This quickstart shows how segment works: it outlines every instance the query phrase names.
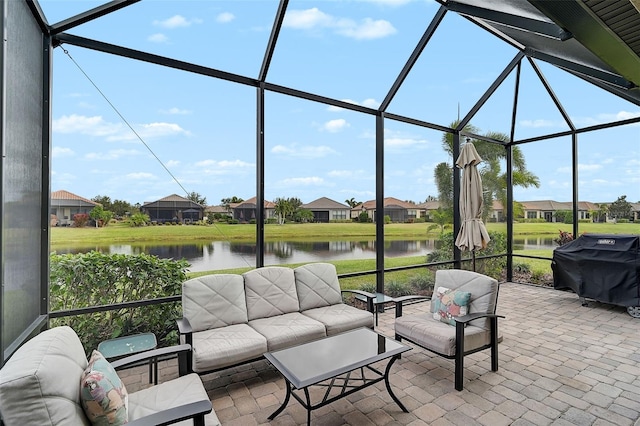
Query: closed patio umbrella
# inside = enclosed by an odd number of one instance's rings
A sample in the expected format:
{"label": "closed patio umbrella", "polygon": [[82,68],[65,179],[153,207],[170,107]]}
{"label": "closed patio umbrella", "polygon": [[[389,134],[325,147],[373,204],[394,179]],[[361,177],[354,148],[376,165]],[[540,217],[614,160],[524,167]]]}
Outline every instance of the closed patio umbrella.
{"label": "closed patio umbrella", "polygon": [[460,213],[462,222],[460,230],[456,238],[455,244],[462,251],[468,250],[472,252],[473,262],[473,269],[475,272],[475,250],[485,248],[490,240],[487,230],[481,218],[483,208],[482,181],[477,166],[482,160],[472,143],[467,142],[463,147],[459,157],[456,162],[456,165],[463,170],[461,182],[460,205]]}

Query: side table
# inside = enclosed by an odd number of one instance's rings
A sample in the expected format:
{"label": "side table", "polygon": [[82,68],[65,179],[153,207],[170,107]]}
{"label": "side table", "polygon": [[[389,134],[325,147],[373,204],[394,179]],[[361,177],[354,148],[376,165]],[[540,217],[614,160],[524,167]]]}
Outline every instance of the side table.
{"label": "side table", "polygon": [[[102,341],[98,346],[97,350],[108,360],[113,360],[138,353],[154,349],[157,347],[157,341],[154,333],[143,333]],[[157,384],[158,378],[158,367],[156,358],[149,359],[149,383]]]}
{"label": "side table", "polygon": [[[395,302],[395,299],[382,293],[374,293],[376,297],[373,300],[373,312],[375,316],[375,326],[378,326],[378,312],[384,312],[384,304],[389,303]],[[367,303],[366,297],[361,295],[356,294],[355,298],[365,303]]]}

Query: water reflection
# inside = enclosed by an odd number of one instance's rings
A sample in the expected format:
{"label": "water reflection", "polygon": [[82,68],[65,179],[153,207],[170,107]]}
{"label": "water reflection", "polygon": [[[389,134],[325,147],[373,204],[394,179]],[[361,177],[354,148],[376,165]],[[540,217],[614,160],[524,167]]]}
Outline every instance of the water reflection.
{"label": "water reflection", "polygon": [[[190,264],[190,271],[198,271],[250,267],[255,267],[256,245],[252,243],[214,241],[194,244],[134,244],[118,244],[85,248],[56,249],[57,253],[81,253],[94,250],[106,253],[135,254],[145,253],[161,258],[186,259]],[[265,264],[302,263],[324,261],[367,259],[374,259],[376,254],[376,243],[373,239],[362,241],[319,241],[307,242],[275,241],[265,243]],[[433,238],[423,240],[401,240],[385,241],[385,257],[418,256],[427,254],[438,248],[441,242]],[[514,250],[552,249],[556,247],[553,238],[533,237],[514,238]]]}
{"label": "water reflection", "polygon": [[[248,267],[255,267],[256,247],[254,243],[246,243],[214,241],[214,242],[194,244],[169,244],[155,245],[145,244],[135,245],[119,244],[81,248],[57,249],[57,253],[81,253],[94,250],[106,253],[135,254],[146,253],[162,258],[185,259],[191,264],[190,271],[200,271]],[[338,260],[369,259],[375,258],[376,250],[376,241],[319,241],[307,242],[275,241],[265,243],[265,264],[298,263]],[[425,255],[435,249],[434,240],[402,240],[385,242],[385,256],[392,257]]]}

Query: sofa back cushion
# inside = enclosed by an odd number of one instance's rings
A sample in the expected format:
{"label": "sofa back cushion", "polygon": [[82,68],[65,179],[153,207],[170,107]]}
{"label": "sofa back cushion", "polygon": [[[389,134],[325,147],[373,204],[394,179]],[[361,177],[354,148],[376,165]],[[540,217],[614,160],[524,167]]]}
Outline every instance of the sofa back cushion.
{"label": "sofa back cushion", "polygon": [[311,263],[294,269],[296,287],[301,311],[321,307],[342,303],[341,291],[335,266],[328,263]]}
{"label": "sofa back cushion", "polygon": [[218,328],[230,325],[244,323],[248,321],[246,300],[243,277],[237,274],[212,274],[191,279],[184,282],[182,286],[182,301],[183,317],[188,319],[194,332]]}
{"label": "sofa back cushion", "polygon": [[[498,289],[498,284],[497,280],[485,275],[471,271],[455,269],[449,270],[437,270],[434,288],[443,287],[453,290],[457,290],[471,293],[467,313],[495,313],[497,301]],[[480,319],[471,322],[471,324],[488,329],[489,327],[488,320],[484,319]],[[438,308],[436,300],[432,299],[430,309],[432,313],[436,312]]]}
{"label": "sofa back cushion", "polygon": [[90,425],[80,403],[80,380],[88,361],[82,345],[77,335],[70,327],[62,326],[44,331],[32,338],[16,351],[0,371],[0,410],[6,425]]}
{"label": "sofa back cushion", "polygon": [[245,288],[248,316],[249,320],[257,319],[299,311],[299,303],[297,295],[293,269],[285,267],[263,267],[243,273]]}

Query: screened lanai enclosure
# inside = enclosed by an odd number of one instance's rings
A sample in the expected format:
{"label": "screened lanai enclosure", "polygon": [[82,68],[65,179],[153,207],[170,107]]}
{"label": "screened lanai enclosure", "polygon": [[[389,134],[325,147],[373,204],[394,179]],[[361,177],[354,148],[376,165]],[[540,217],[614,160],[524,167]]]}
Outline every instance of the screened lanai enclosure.
{"label": "screened lanai enclosure", "polygon": [[[279,197],[298,197],[306,204],[318,198],[375,200],[376,211],[384,211],[386,197],[422,203],[425,199],[451,203],[454,236],[462,226],[459,212],[460,170],[453,165],[464,142],[474,143],[487,162],[484,166],[485,221],[492,222],[504,237],[504,248],[490,254],[476,253],[477,265],[498,259],[504,266],[504,281],[512,281],[517,259],[541,257],[526,241],[515,243],[514,222],[521,219],[556,221],[557,212],[534,205],[561,203],[571,219],[565,229],[577,236],[596,212],[583,204],[612,203],[623,195],[633,205],[637,222],[640,191],[640,7],[636,0],[380,1],[343,2],[277,1],[98,1],[4,0],[0,17],[4,31],[2,62],[1,286],[1,366],[22,342],[49,324],[50,191],[73,188],[72,181],[102,175],[97,193],[106,193],[118,183],[149,200],[196,190],[213,200],[238,195],[260,206]],[[383,220],[376,220],[375,269],[350,273],[347,277],[368,276],[382,292],[390,269],[387,252],[391,239]],[[249,266],[264,267],[265,211],[255,210],[255,256]],[[436,260],[439,265],[470,269],[470,254],[457,249],[450,240],[450,257]],[[417,262],[405,268],[422,269],[429,263]],[[131,300],[130,305],[155,303]]]}

